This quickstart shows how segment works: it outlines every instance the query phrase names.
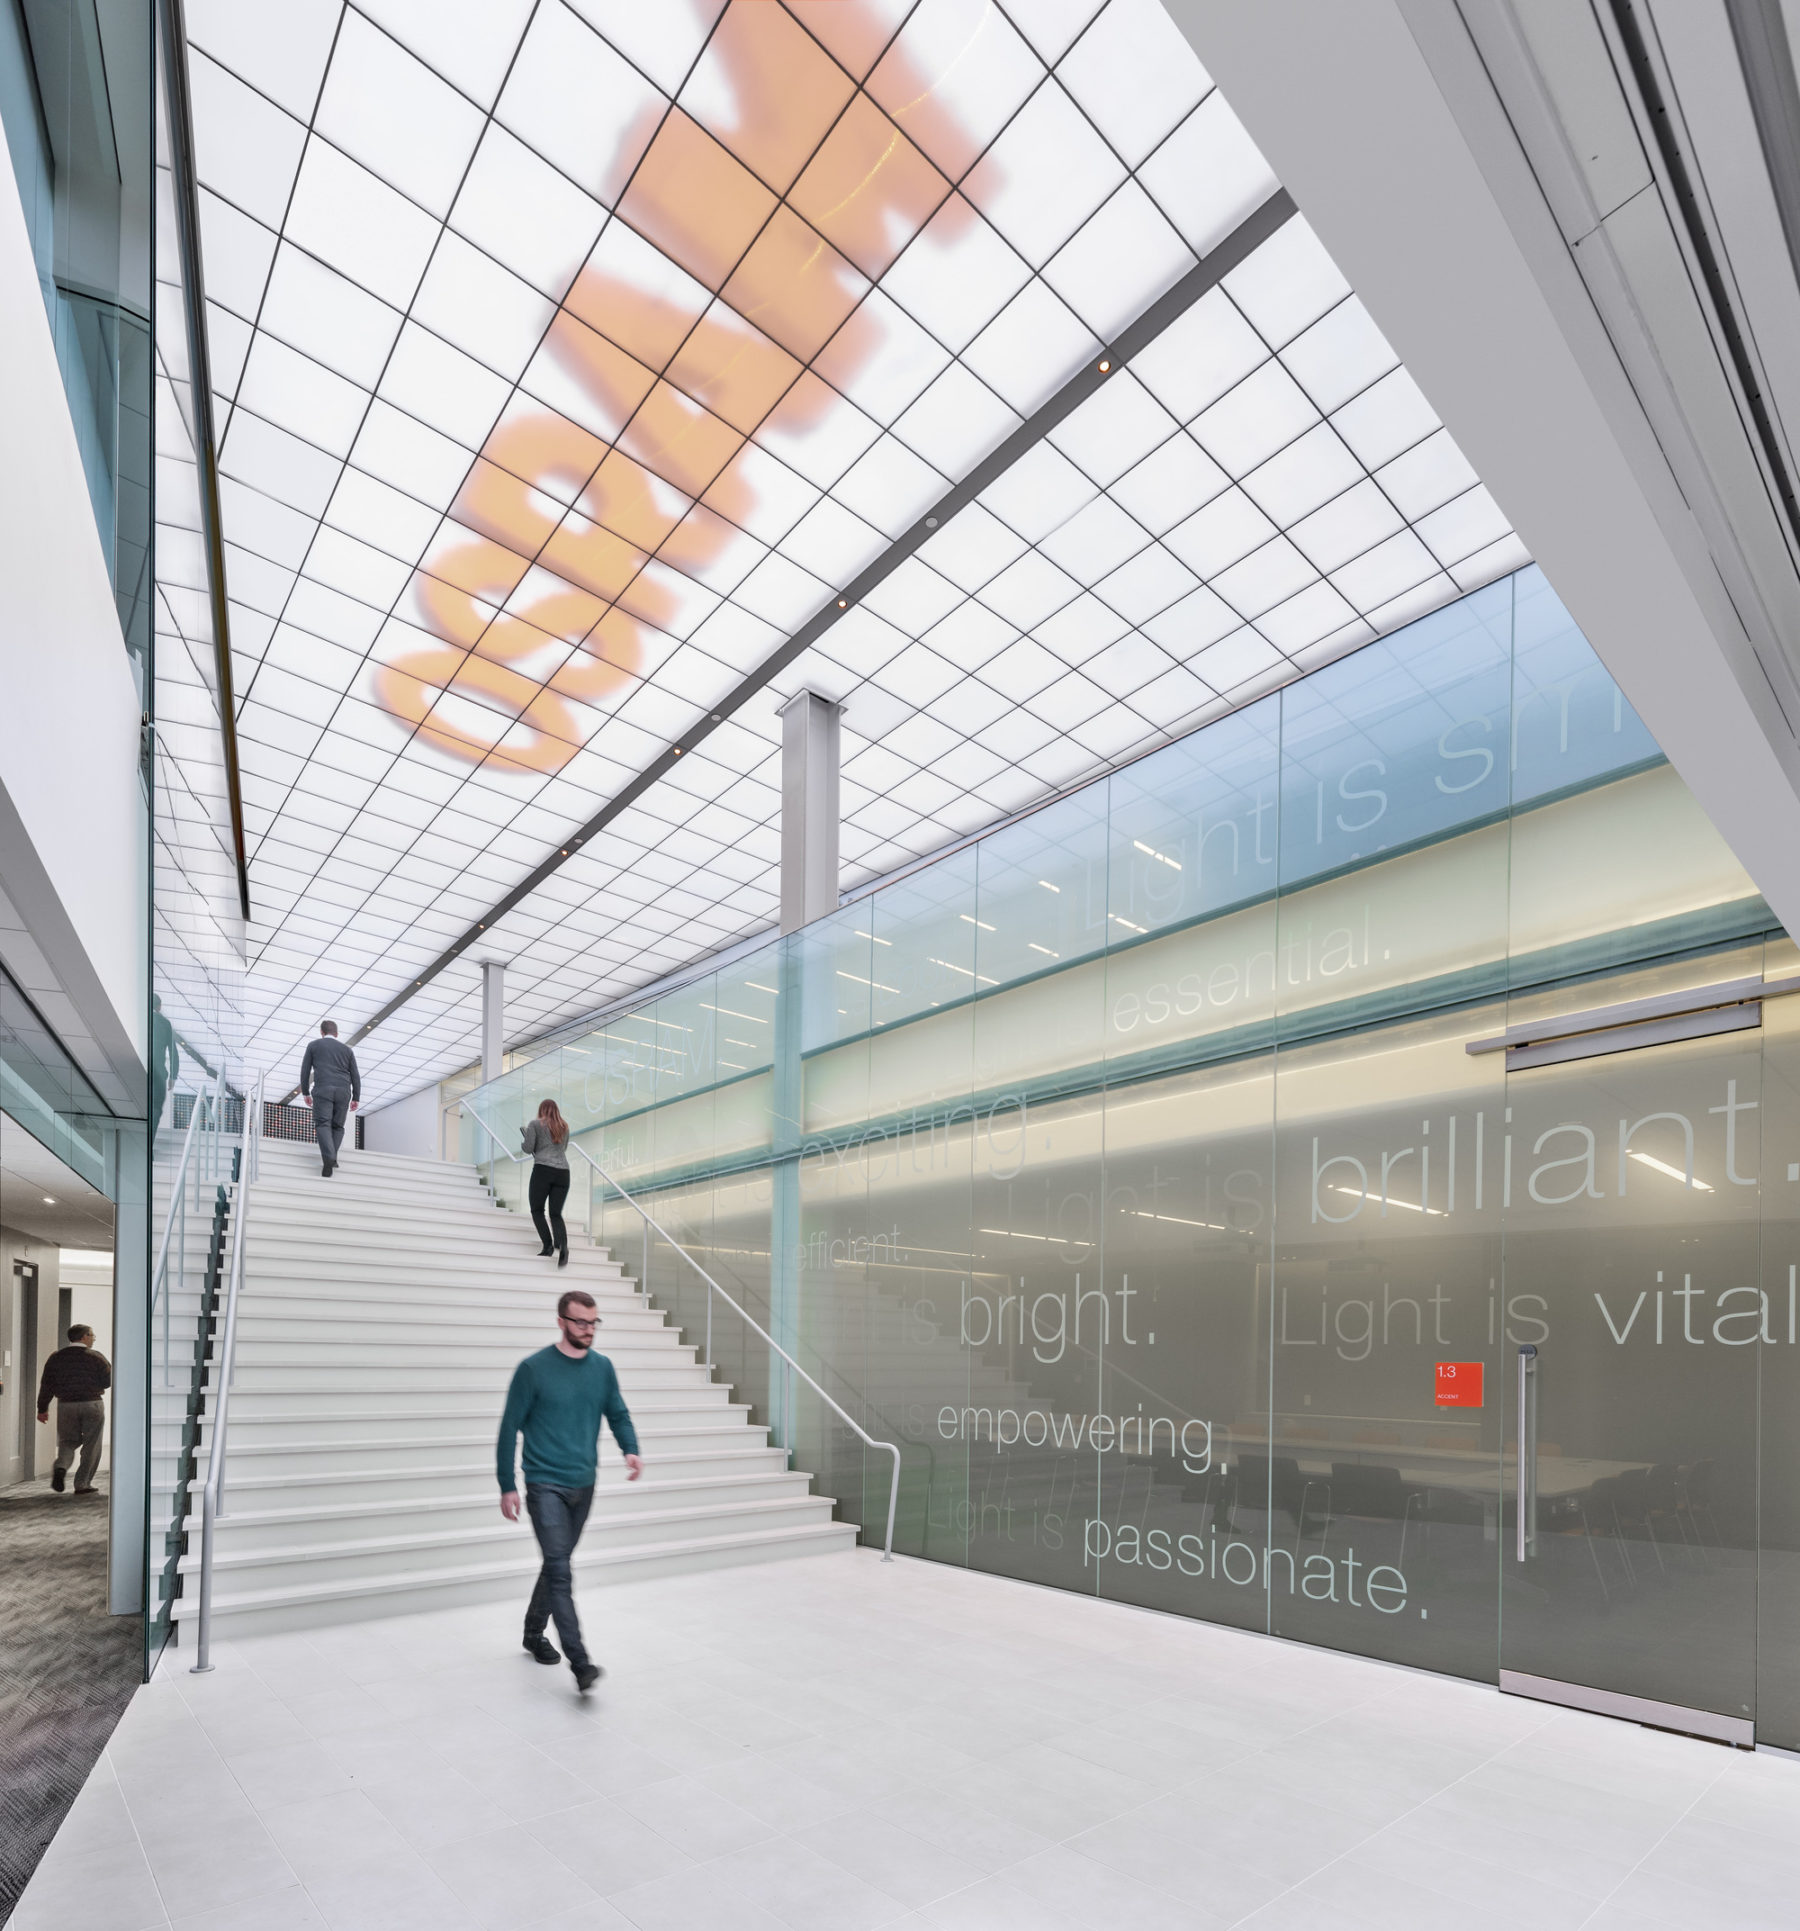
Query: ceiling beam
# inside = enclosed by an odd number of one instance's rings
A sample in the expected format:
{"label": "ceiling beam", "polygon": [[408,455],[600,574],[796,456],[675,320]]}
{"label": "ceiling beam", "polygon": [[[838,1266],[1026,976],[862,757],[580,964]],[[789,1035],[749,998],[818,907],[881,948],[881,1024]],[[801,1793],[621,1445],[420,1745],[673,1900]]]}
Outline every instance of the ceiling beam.
{"label": "ceiling beam", "polygon": [[819,642],[848,609],[857,606],[962,510],[1053,431],[1294,215],[1296,206],[1285,190],[1278,190],[1153,303],[845,587],[749,673],[719,702],[424,968],[418,976],[350,1034],[351,1045],[360,1043],[477,943],[483,942],[489,930],[548,880],[571,857],[642,796],[795,659]]}

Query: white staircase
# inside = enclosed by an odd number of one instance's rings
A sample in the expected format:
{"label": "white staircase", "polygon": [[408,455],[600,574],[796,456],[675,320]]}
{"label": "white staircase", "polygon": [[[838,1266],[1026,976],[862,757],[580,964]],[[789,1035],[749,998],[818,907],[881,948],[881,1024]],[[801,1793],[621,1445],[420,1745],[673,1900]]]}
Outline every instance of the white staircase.
{"label": "white staircase", "polygon": [[[578,1584],[843,1549],[857,1534],[786,1460],[609,1255],[574,1238],[567,1269],[539,1257],[530,1220],[497,1207],[471,1167],[351,1151],[328,1181],[311,1149],[265,1140],[248,1205],[246,1275],[239,1311],[223,1514],[216,1527],[212,1617],[220,1635],[335,1622],[514,1596],[522,1609],[539,1559],[529,1527],[500,1517],[493,1448],[509,1378],[520,1357],[555,1340],[555,1296],[576,1285],[594,1295],[601,1322],[595,1345],[613,1360],[646,1457],[643,1479],[628,1486],[616,1445],[606,1436],[594,1503],[575,1561]],[[177,1621],[197,1613],[200,1500],[195,1482]],[[208,1420],[198,1450],[202,1477],[211,1438]]]}

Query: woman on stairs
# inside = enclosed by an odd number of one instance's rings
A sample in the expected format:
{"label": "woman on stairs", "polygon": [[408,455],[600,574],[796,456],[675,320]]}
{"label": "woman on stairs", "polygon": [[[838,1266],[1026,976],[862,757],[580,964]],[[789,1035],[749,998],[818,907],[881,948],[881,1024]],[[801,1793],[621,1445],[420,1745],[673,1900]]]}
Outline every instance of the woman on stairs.
{"label": "woman on stairs", "polygon": [[522,1127],[522,1149],[534,1159],[529,1186],[530,1212],[543,1245],[539,1251],[544,1257],[556,1252],[559,1268],[568,1264],[568,1241],[562,1210],[571,1183],[566,1147],[570,1129],[555,1100],[546,1098],[539,1106],[537,1117]]}

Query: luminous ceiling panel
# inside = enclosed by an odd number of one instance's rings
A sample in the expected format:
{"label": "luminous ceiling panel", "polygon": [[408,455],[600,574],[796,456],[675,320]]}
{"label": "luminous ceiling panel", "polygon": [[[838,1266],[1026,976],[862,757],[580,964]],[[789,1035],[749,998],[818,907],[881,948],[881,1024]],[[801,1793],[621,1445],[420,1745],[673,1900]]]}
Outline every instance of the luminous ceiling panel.
{"label": "luminous ceiling panel", "polygon": [[[263,8],[190,0],[188,18],[252,879],[252,1059],[285,1067],[326,1009],[351,1026],[374,1012],[729,692],[1277,189],[1267,167],[1156,0],[919,0],[542,0],[467,7],[389,0]],[[775,919],[780,697],[806,684],[844,699],[845,883],[891,868],[1191,725],[1524,561],[1518,541],[1301,219],[1259,248],[488,935],[509,963],[509,1033],[542,1029]],[[473,953],[405,1005],[362,1049],[375,1094],[398,1094],[471,1057],[477,1017]]]}

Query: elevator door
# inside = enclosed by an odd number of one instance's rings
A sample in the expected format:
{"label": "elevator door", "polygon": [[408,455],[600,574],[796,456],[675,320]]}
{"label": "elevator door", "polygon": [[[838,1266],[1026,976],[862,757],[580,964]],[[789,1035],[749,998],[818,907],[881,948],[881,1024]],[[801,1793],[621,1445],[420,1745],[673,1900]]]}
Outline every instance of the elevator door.
{"label": "elevator door", "polygon": [[1750,1030],[1508,1073],[1505,1389],[1510,1421],[1500,1557],[1501,1688],[1742,1744],[1752,1741],[1755,1697],[1758,1347],[1795,1318],[1785,1299],[1762,1292],[1758,1230],[1760,1031]]}

